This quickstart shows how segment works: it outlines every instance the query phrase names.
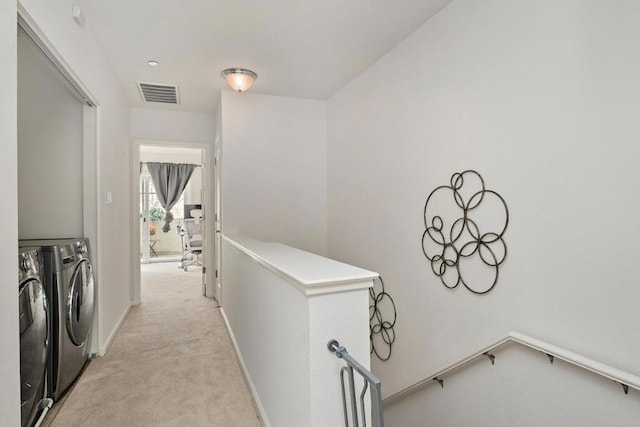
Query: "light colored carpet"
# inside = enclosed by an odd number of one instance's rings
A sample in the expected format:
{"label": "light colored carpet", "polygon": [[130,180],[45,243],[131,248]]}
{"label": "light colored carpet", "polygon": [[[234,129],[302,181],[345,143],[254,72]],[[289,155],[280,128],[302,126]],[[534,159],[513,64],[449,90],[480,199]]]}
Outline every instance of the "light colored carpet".
{"label": "light colored carpet", "polygon": [[132,308],[107,355],[91,362],[59,410],[55,407],[45,424],[53,427],[166,426],[235,426],[248,427],[261,425],[246,386],[229,337],[215,300],[201,296],[201,271],[197,268],[187,272],[178,269],[176,263],[142,265],[143,304]]}

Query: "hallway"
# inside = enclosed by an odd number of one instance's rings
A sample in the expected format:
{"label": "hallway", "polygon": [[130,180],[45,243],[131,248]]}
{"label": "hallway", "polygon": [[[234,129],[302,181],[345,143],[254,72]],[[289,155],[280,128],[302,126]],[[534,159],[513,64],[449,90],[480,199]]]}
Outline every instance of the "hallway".
{"label": "hallway", "polygon": [[54,407],[43,425],[55,427],[164,426],[227,426],[252,427],[260,424],[216,301],[201,296],[201,269],[185,272],[172,263],[142,264],[142,304],[132,308],[107,355],[92,361],[68,396],[61,409]]}

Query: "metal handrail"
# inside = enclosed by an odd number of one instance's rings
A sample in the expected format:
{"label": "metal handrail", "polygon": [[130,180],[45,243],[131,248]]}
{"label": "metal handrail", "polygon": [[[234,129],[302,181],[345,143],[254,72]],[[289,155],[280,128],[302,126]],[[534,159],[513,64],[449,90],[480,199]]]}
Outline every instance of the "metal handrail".
{"label": "metal handrail", "polygon": [[[343,403],[344,418],[346,427],[350,427],[349,420],[349,412],[351,413],[352,427],[360,427],[358,413],[362,422],[362,426],[366,427],[365,397],[368,387],[370,386],[372,417],[372,427],[384,427],[382,397],[382,381],[364,367],[348,353],[345,347],[341,346],[337,340],[333,339],[328,342],[327,347],[331,352],[335,352],[337,357],[345,361],[347,366],[343,367],[340,372],[341,387]],[[354,375],[354,369],[362,376],[365,381],[359,397],[360,405],[359,409],[357,402]],[[349,390],[349,397],[350,409],[347,402],[347,386]],[[348,384],[345,384],[345,374],[348,379]]]}
{"label": "metal handrail", "polygon": [[514,342],[546,354],[551,362],[556,358],[602,376],[620,384],[626,395],[630,387],[640,391],[640,377],[609,366],[554,345],[539,340],[518,332],[510,332],[507,336],[488,346],[444,368],[438,370],[418,381],[392,394],[382,401],[385,406],[394,402],[435,381],[443,387],[444,383],[442,376],[469,363],[479,357],[488,357],[493,364],[495,358],[490,352],[508,342]]}

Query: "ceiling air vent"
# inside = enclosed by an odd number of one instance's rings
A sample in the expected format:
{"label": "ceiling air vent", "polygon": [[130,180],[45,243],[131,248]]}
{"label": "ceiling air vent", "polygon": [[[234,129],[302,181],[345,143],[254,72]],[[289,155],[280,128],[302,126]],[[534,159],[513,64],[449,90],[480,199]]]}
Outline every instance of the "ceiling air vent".
{"label": "ceiling air vent", "polygon": [[179,86],[156,83],[142,82],[136,82],[137,84],[143,99],[147,102],[156,102],[172,104],[179,104],[178,87]]}

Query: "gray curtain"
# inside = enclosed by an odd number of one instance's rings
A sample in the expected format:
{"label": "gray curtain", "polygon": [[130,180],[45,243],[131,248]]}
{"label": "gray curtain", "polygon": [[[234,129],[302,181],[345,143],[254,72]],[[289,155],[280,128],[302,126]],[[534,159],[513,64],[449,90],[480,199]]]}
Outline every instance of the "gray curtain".
{"label": "gray curtain", "polygon": [[193,172],[195,165],[189,164],[160,163],[148,162],[147,166],[156,190],[159,201],[166,212],[165,223],[162,229],[166,234],[170,229],[170,224],[173,220],[173,216],[169,211],[180,198]]}

